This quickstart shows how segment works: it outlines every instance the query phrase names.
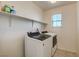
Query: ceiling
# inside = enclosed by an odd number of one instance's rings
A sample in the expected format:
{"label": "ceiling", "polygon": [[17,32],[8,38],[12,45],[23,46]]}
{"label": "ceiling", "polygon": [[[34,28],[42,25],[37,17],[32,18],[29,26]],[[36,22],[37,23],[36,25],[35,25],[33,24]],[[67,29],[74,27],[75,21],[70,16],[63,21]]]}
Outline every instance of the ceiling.
{"label": "ceiling", "polygon": [[69,4],[74,3],[76,3],[76,1],[57,1],[56,3],[52,3],[48,1],[33,1],[36,5],[44,10],[46,10],[57,7]]}

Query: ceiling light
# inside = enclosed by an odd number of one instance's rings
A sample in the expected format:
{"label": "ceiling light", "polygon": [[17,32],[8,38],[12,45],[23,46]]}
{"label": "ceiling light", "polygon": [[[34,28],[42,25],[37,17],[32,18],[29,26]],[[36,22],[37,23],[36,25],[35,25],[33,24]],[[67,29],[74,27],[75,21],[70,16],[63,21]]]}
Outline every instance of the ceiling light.
{"label": "ceiling light", "polygon": [[49,2],[53,3],[57,3],[56,2],[55,0],[49,0]]}

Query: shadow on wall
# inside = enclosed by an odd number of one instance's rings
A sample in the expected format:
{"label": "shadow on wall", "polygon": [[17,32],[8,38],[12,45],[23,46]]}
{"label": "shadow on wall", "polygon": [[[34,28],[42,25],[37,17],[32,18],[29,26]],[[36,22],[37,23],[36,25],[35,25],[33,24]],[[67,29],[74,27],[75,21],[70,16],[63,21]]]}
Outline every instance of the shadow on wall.
{"label": "shadow on wall", "polygon": [[[24,37],[26,33],[26,32],[31,31],[32,31],[32,22],[27,20],[18,18],[16,17],[12,17],[11,22],[12,20],[11,25],[11,27],[9,27],[9,23],[10,25],[9,20],[9,16],[0,15],[0,25],[1,23],[0,28],[0,48],[1,46],[0,50],[1,54],[0,52],[0,56],[7,56],[11,57],[9,56],[13,57],[16,56],[14,57],[18,56],[19,57],[24,56]],[[40,30],[42,25],[38,23],[35,24],[40,25],[38,26]]]}

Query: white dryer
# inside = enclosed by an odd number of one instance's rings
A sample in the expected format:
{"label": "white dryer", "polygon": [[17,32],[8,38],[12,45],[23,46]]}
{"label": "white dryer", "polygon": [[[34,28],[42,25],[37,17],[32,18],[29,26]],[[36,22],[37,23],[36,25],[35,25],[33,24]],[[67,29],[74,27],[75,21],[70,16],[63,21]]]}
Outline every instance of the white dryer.
{"label": "white dryer", "polygon": [[57,43],[57,35],[54,33],[45,33],[52,36],[52,55],[53,57],[56,51],[58,46]]}

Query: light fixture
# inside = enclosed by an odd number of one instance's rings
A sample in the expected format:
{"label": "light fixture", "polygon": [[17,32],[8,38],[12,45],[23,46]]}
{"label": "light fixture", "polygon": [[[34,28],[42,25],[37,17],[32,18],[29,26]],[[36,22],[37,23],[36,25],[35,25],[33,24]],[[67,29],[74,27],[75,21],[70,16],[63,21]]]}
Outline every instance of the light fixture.
{"label": "light fixture", "polygon": [[49,0],[50,3],[56,3],[56,0]]}

